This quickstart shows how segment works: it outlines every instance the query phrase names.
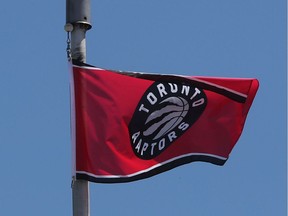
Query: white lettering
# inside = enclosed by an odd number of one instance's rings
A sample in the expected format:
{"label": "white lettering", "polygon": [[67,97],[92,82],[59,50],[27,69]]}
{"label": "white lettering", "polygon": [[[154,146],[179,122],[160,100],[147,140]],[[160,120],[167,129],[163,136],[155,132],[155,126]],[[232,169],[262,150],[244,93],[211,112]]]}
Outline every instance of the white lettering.
{"label": "white lettering", "polygon": [[176,139],[177,137],[175,133],[175,131],[173,131],[169,133],[168,136],[170,142],[174,141],[173,140],[173,138]]}
{"label": "white lettering", "polygon": [[152,143],[151,146],[151,155],[155,154],[154,153],[154,148],[157,143]]}
{"label": "white lettering", "polygon": [[152,92],[148,93],[147,98],[147,100],[151,103],[149,104],[153,105],[157,102],[157,98]]}
{"label": "white lettering", "polygon": [[204,104],[205,101],[204,98],[202,98],[198,100],[194,102],[193,101],[192,107],[194,107]]}
{"label": "white lettering", "polygon": [[133,144],[137,141],[136,140],[140,134],[140,132],[136,132],[138,133],[134,133],[132,136]]}
{"label": "white lettering", "polygon": [[178,126],[178,130],[179,129],[183,131],[185,131],[189,126],[190,125],[184,122],[183,122]]}
{"label": "white lettering", "polygon": [[189,99],[192,100],[196,95],[201,93],[199,89],[197,88],[195,88],[195,92],[191,98]]}
{"label": "white lettering", "polygon": [[158,145],[159,150],[162,150],[165,146],[165,138],[162,138],[159,142],[159,147]]}
{"label": "white lettering", "polygon": [[181,94],[182,92],[182,94],[186,94],[187,97],[188,95],[190,90],[190,86],[187,86],[183,85],[182,88]]}
{"label": "white lettering", "polygon": [[142,139],[140,139],[136,147],[135,148],[137,151],[139,153],[142,141]]}
{"label": "white lettering", "polygon": [[145,108],[143,104],[142,103],[139,109],[139,111],[143,111],[147,113],[149,113],[149,109]]}
{"label": "white lettering", "polygon": [[149,145],[147,145],[149,144],[145,142],[143,145],[141,152],[141,155],[143,155],[143,151],[144,153],[147,149]]}
{"label": "white lettering", "polygon": [[176,93],[178,90],[178,86],[175,84],[173,84],[169,83],[170,87],[171,94],[172,93]]}
{"label": "white lettering", "polygon": [[157,85],[158,90],[161,98],[162,97],[164,97],[162,96],[167,95],[167,92],[165,90],[165,86],[161,83]]}

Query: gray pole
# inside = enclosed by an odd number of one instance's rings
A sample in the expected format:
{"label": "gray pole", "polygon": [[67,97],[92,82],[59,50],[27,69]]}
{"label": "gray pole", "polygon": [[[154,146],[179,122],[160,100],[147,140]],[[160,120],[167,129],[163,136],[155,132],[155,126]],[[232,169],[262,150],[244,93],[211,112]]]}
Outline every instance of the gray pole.
{"label": "gray pole", "polygon": [[[85,35],[87,30],[91,29],[90,18],[90,0],[66,0],[66,22],[65,29],[67,32],[71,32],[71,49],[72,59],[77,60],[84,63],[86,62],[86,39]],[[74,216],[90,216],[90,204],[89,185],[88,181],[82,180],[77,180],[73,175],[72,188],[73,215]]]}

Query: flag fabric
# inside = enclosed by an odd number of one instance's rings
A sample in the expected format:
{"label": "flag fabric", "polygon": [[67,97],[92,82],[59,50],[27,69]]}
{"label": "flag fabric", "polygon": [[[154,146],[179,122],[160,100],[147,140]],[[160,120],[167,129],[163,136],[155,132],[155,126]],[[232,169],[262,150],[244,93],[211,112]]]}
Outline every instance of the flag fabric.
{"label": "flag fabric", "polygon": [[71,91],[72,105],[72,116],[73,156],[73,171],[76,178],[101,183],[115,183],[128,182],[143,179],[191,162],[198,161],[207,162],[218,165],[223,165],[227,160],[234,146],[241,135],[248,112],[251,106],[259,85],[257,79],[243,78],[226,78],[153,74],[130,72],[113,71],[73,62]]}

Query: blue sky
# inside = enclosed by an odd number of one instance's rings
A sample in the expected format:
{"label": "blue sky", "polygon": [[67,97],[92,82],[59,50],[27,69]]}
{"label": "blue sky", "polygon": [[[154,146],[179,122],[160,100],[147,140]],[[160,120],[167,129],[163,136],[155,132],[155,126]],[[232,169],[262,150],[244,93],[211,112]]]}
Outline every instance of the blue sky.
{"label": "blue sky", "polygon": [[[243,1],[237,0],[202,1],[186,0],[177,1],[167,0],[91,0],[92,29],[87,34],[87,63],[101,67],[122,70],[192,75],[231,77],[248,77],[257,78],[260,82],[260,87],[248,116],[242,136],[233,150],[227,163],[222,167],[204,163],[192,163],[148,179],[131,183],[109,185],[90,183],[91,215],[146,215],[185,215],[212,216],[216,215],[253,216],[287,215],[287,63],[286,1],[264,0]],[[1,175],[0,211],[1,215],[72,215],[71,192],[71,158],[69,96],[69,78],[66,56],[66,34],[63,28],[65,21],[65,1],[54,0],[46,1],[27,0],[27,1],[4,1],[0,9],[0,18],[2,22],[0,33],[1,62],[0,67],[1,78],[0,83],[1,112],[0,131],[0,159]]]}

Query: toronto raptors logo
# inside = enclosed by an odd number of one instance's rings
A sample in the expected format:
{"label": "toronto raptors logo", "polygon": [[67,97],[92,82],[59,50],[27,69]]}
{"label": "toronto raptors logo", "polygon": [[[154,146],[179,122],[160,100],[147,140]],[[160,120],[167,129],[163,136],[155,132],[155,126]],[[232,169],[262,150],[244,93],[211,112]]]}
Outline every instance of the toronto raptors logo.
{"label": "toronto raptors logo", "polygon": [[139,158],[147,160],[149,159],[153,159],[164,151],[176,140],[181,136],[193,125],[203,112],[207,103],[207,99],[204,91],[188,83],[182,83],[154,82],[143,95],[137,107],[129,125],[130,140],[134,152]]}

